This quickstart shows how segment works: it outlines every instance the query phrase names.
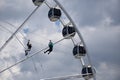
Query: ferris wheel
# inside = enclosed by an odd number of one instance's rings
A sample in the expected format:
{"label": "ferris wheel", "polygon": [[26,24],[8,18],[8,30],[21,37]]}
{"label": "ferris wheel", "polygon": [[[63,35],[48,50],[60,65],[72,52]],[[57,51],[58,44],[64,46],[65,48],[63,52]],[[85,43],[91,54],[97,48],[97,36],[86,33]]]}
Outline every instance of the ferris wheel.
{"label": "ferris wheel", "polygon": [[[81,34],[76,25],[70,16],[64,8],[57,0],[53,0],[56,4],[56,6],[52,6],[45,0],[32,0],[34,4],[36,7],[35,9],[28,17],[19,27],[12,35],[3,45],[0,49],[0,53],[3,50],[12,39],[19,31],[23,26],[30,18],[38,9],[42,4],[47,4],[45,5],[49,7],[48,16],[49,20],[52,22],[57,22],[55,21],[59,20],[63,26],[62,33],[61,31],[63,38],[55,42],[54,45],[55,45],[60,42],[66,39],[71,40],[74,46],[73,48],[73,52],[72,52],[75,59],[79,59],[81,63],[82,67],[82,71],[76,75],[72,75],[57,77],[50,78],[40,79],[41,80],[67,80],[77,78],[82,78],[86,80],[90,80],[91,79],[96,80],[96,75],[95,68],[94,68],[90,59],[90,56],[89,56],[87,47],[83,39]],[[0,71],[0,73],[1,73],[15,66],[16,65],[21,63],[32,57],[37,54],[43,51],[49,47],[45,47],[47,48],[44,48],[23,59],[8,67]],[[62,16],[63,12],[69,21],[68,23],[65,23],[61,16]],[[84,60],[85,60],[84,56],[85,57],[87,58],[88,64],[86,64]],[[74,35],[78,35],[79,39],[77,39],[77,43],[75,39],[76,36]]]}

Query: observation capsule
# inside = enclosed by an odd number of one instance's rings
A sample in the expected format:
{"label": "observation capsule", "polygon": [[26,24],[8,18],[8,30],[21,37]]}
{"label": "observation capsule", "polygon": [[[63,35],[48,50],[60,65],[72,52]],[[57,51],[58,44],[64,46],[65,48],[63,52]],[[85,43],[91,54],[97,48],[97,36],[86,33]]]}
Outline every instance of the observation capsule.
{"label": "observation capsule", "polygon": [[[81,72],[83,77],[83,76],[86,80],[89,80],[90,78],[93,78],[94,76],[93,74],[95,73],[95,69],[93,68],[93,71],[91,66],[85,66],[83,67]],[[94,72],[93,72],[94,71]]]}
{"label": "observation capsule", "polygon": [[39,6],[46,0],[32,0],[35,6]]}
{"label": "observation capsule", "polygon": [[54,22],[58,20],[58,18],[59,20],[62,14],[60,9],[55,8],[51,8],[48,13],[48,18],[49,16],[50,21]]}
{"label": "observation capsule", "polygon": [[75,36],[76,32],[74,27],[72,26],[64,26],[63,31],[62,29],[62,34],[64,38],[65,36],[65,39],[69,39]]}
{"label": "observation capsule", "polygon": [[84,47],[84,46],[79,45],[75,45],[73,49],[73,55],[76,56],[74,57],[79,59],[81,56],[85,56],[86,52],[85,48]]}

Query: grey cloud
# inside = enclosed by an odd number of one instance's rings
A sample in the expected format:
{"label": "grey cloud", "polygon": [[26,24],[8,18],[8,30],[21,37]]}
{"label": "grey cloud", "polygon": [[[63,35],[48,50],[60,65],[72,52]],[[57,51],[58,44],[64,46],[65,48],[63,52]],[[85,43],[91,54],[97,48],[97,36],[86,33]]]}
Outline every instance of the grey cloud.
{"label": "grey cloud", "polygon": [[[30,13],[33,8],[34,7],[30,7],[29,3],[31,2],[23,1],[17,1],[13,0],[15,1],[6,0],[4,1],[5,3],[2,8],[1,10],[0,8],[0,15],[1,13],[0,18],[2,20],[14,20],[15,21],[16,20],[23,19]],[[23,3],[24,2],[26,3]]]}
{"label": "grey cloud", "polygon": [[106,3],[108,2],[104,3],[107,4],[103,6],[105,6],[104,9],[105,15],[106,13],[109,17],[110,16],[113,21],[111,24],[114,25],[119,25],[120,21],[120,17],[119,19],[120,15],[120,9],[119,11],[120,4],[119,6],[120,2],[119,0],[112,1],[112,0],[110,1],[112,2]]}
{"label": "grey cloud", "polygon": [[[114,5],[114,8],[111,8],[113,3],[112,4],[112,0],[108,1],[102,0],[103,1],[94,0],[88,1],[90,0],[74,0],[74,2],[69,0],[62,0],[60,1],[72,18],[78,26],[79,30],[85,30],[82,33],[89,50],[92,61],[96,68],[99,72],[97,75],[98,76],[98,80],[102,80],[104,79],[99,77],[104,77],[104,75],[110,75],[112,74],[106,71],[110,69],[114,69],[115,73],[111,76],[108,78],[105,76],[105,80],[115,80],[119,79],[119,75],[115,75],[119,73],[119,56],[120,49],[119,51],[120,45],[120,40],[119,35],[120,37],[119,23],[117,27],[113,26],[119,22],[119,14],[118,5]],[[17,75],[15,72],[15,79],[19,80],[23,79],[25,80],[29,79],[30,80],[43,78],[50,77],[69,75],[77,73],[81,73],[81,65],[79,61],[79,60],[74,59],[74,57],[72,54],[73,43],[72,45],[71,42],[70,42],[66,40],[57,45],[55,45],[54,50],[50,55],[44,54],[43,53],[43,52],[39,54],[34,57],[34,61],[36,65],[37,69],[39,73],[39,77],[37,74],[34,69],[34,66],[31,59],[19,65],[20,69],[20,74]],[[32,17],[24,26],[29,26],[29,28],[31,32],[26,36],[31,39],[33,46],[31,53],[31,54],[47,46],[49,39],[55,39],[52,41],[55,41],[60,38],[60,39],[63,37],[56,38],[59,37],[54,35],[59,33],[55,31],[57,29],[54,24],[54,23],[50,22],[47,16],[49,8],[48,8],[43,5]],[[29,6],[27,8],[22,1],[21,1],[20,5],[17,1],[12,1],[7,0],[6,2],[10,5],[6,7],[2,10],[0,10],[0,14],[1,20],[9,20],[13,19],[12,23],[13,22],[19,19],[22,23],[27,16],[34,8],[30,1],[26,4],[27,1],[24,3]],[[105,28],[100,25],[104,25],[100,23],[107,17],[110,17],[112,21],[113,19],[114,25],[110,24],[111,27]],[[99,67],[104,61],[106,65],[107,63],[107,68],[103,68]],[[18,55],[20,59],[24,58],[24,52],[15,55]],[[95,31],[90,31],[85,28],[91,29],[89,28],[95,28]],[[15,8],[16,4],[18,4],[20,8]],[[16,60],[14,56],[13,55],[13,60]],[[114,3],[118,0],[113,0]],[[10,6],[12,8],[7,8]],[[24,43],[26,46],[26,41]],[[89,27],[84,27],[84,26],[88,26]],[[15,49],[16,53],[18,52]],[[116,4],[119,4],[119,0],[118,3]],[[61,33],[58,34],[61,35]],[[105,71],[106,73],[104,74]],[[25,77],[23,76],[26,75]]]}
{"label": "grey cloud", "polygon": [[[76,17],[74,21],[80,24],[78,25],[81,26],[89,26],[87,25],[91,26],[95,26],[99,24],[99,22],[103,21],[107,15],[107,17],[111,17],[111,18],[113,21],[114,22],[110,24],[116,25],[114,24],[119,24],[120,19],[119,16],[120,16],[119,13],[120,13],[119,8],[119,4],[120,4],[119,0],[110,0],[109,2],[105,0],[99,0],[101,1],[95,0],[90,1],[88,0],[75,0],[74,3],[74,5],[72,1],[69,1],[69,4],[66,4],[67,2],[67,0],[65,4],[64,0],[63,3],[61,2],[63,5],[67,10],[73,19],[75,18],[73,17]],[[72,12],[72,8],[74,11],[75,12]],[[80,6],[75,6],[78,5]]]}

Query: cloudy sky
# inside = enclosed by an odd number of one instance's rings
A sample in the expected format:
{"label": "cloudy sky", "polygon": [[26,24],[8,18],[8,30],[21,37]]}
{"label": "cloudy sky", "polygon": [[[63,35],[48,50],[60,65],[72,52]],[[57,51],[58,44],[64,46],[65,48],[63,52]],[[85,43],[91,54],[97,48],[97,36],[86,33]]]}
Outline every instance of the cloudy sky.
{"label": "cloudy sky", "polygon": [[[97,73],[96,76],[97,80],[119,80],[120,76],[120,58],[119,60],[120,52],[120,0],[65,0],[59,0],[59,1],[63,6],[69,14],[77,26],[77,27],[81,33],[84,40],[86,44],[88,49],[88,53],[90,56],[92,63],[95,67]],[[47,78],[60,76],[76,74],[81,73],[81,64],[79,60],[75,59],[72,53],[73,45],[71,40],[64,40],[54,46],[54,50],[50,55],[44,54],[42,52],[38,54],[22,63],[2,73],[0,73],[0,80],[38,80],[42,78]],[[31,51],[30,54],[33,54],[38,51],[44,48],[48,45],[49,40],[51,40],[55,42],[63,38],[62,34],[61,32],[63,27],[59,21],[55,23],[50,21],[48,17],[48,13],[49,9],[45,4],[42,4],[42,5],[32,16],[26,23],[20,31],[24,36],[23,36],[19,33],[16,35],[19,39],[24,45],[26,47],[27,40],[30,39],[33,46]],[[11,35],[24,21],[36,7],[32,2],[31,0],[0,0],[0,48]],[[24,53],[24,48],[17,40],[15,36],[10,42],[3,50],[0,54],[0,71],[7,67],[24,58],[25,58]],[[62,19],[67,23],[68,21],[65,16],[66,15],[62,14]],[[52,0],[48,0],[49,4],[52,6],[56,5],[55,4]],[[77,35],[74,42],[80,42]],[[8,22],[14,25],[16,26],[14,27],[8,24]],[[76,80],[78,79],[73,79]]]}

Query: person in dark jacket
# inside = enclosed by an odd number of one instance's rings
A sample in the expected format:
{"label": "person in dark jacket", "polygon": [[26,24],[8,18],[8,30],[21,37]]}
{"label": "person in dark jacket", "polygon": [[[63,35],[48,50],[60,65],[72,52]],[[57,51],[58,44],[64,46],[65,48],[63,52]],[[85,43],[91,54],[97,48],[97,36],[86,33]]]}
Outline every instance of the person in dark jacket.
{"label": "person in dark jacket", "polygon": [[48,45],[49,49],[44,52],[44,53],[48,52],[49,55],[53,50],[53,44],[51,40],[50,41]]}
{"label": "person in dark jacket", "polygon": [[31,45],[30,41],[29,39],[27,45],[28,49],[25,50],[25,56],[27,56],[29,51],[30,51],[32,47],[32,43]]}

